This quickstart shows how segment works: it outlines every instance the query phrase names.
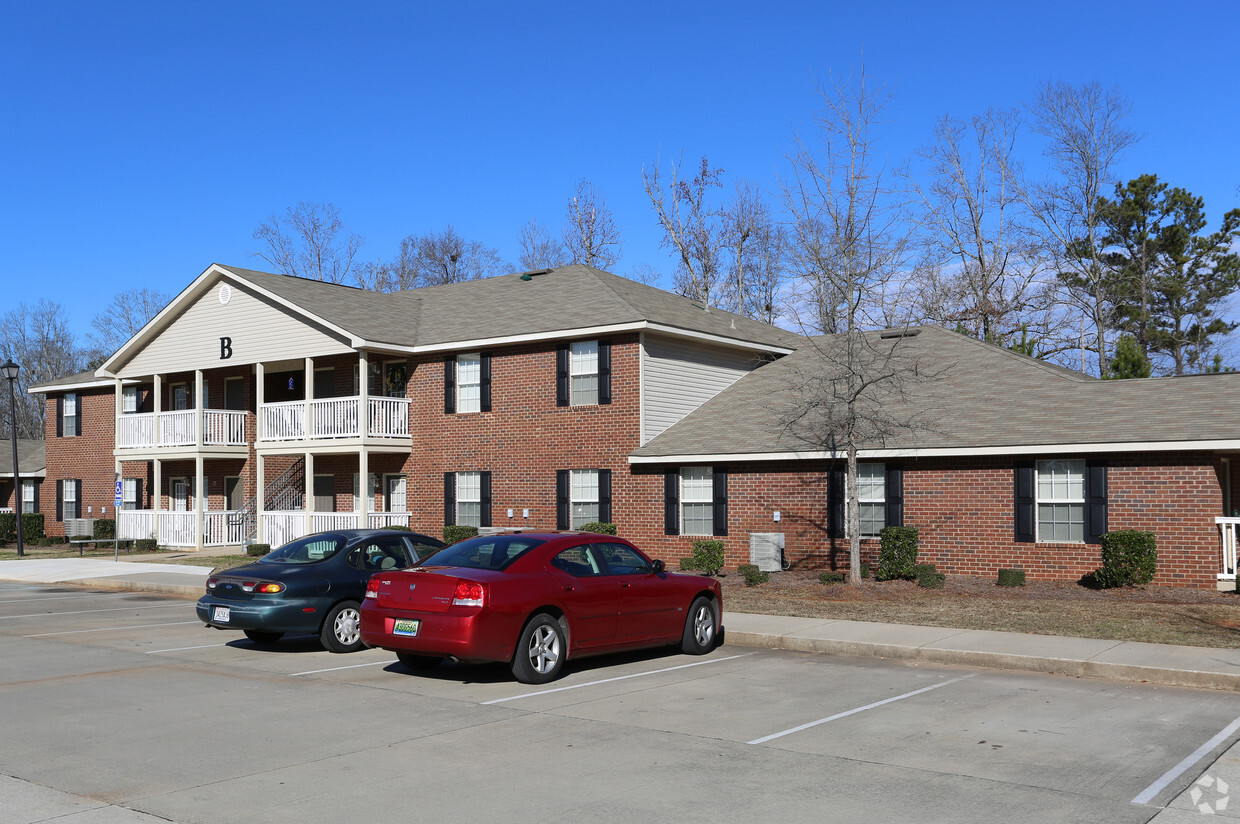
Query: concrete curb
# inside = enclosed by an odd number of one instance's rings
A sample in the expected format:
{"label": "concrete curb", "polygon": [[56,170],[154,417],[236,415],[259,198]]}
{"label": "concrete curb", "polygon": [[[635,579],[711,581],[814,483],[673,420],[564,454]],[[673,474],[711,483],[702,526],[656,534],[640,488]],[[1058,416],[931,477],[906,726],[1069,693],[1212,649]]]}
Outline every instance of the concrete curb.
{"label": "concrete curb", "polygon": [[102,590],[140,592],[165,595],[197,600],[204,592],[203,584],[186,585],[138,580],[127,580],[122,577],[108,577],[106,578],[80,579],[58,582],[58,585],[71,586]]}
{"label": "concrete curb", "polygon": [[975,650],[954,649],[775,634],[743,631],[728,627],[727,640],[730,644],[775,649],[916,661],[939,664],[1112,680],[1240,692],[1240,671],[1234,673],[1171,668],[1083,659],[1025,655]]}

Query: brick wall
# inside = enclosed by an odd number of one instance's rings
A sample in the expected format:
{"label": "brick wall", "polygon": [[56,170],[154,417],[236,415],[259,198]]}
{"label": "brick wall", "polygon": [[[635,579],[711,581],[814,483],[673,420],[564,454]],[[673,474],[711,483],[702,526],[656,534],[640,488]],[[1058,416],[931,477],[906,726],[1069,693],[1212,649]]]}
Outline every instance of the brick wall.
{"label": "brick wall", "polygon": [[46,477],[39,489],[39,511],[44,513],[45,534],[64,535],[64,523],[56,519],[56,479],[76,479],[81,481],[81,493],[78,503],[79,517],[114,517],[115,477],[112,451],[115,437],[115,402],[113,390],[109,389],[85,389],[78,392],[78,411],[81,418],[81,435],[72,437],[57,437],[57,396],[47,396],[45,421]]}

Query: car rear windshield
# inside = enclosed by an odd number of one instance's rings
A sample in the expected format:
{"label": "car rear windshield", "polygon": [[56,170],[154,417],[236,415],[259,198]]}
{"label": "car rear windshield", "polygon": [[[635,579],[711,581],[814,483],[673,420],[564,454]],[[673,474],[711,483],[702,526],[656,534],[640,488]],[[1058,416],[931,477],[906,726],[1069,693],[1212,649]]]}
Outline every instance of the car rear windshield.
{"label": "car rear windshield", "polygon": [[260,563],[289,565],[294,564],[312,564],[328,559],[337,553],[347,542],[345,536],[333,534],[316,534],[292,541],[274,550],[260,559]]}
{"label": "car rear windshield", "polygon": [[422,560],[419,566],[450,566],[482,569],[501,570],[527,551],[546,542],[542,539],[519,535],[501,535],[499,536],[482,536],[466,540],[448,547]]}

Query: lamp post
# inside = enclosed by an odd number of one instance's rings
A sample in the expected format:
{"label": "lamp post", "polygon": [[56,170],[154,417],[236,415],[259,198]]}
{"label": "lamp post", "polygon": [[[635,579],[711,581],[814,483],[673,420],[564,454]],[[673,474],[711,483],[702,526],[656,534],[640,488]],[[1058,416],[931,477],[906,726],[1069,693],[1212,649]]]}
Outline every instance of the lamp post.
{"label": "lamp post", "polygon": [[18,457],[16,408],[14,390],[14,384],[19,372],[19,365],[9,359],[4,363],[0,365],[0,374],[9,382],[10,406],[10,427],[12,446],[14,500],[15,499],[17,554],[20,558],[24,554],[22,524],[22,501]]}

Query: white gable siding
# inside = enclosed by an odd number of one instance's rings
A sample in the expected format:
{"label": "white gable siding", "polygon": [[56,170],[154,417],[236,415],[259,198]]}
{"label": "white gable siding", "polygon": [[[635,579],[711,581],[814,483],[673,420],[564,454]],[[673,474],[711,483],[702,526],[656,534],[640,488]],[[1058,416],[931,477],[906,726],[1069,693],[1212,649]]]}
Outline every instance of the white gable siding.
{"label": "white gable siding", "polygon": [[646,443],[756,367],[758,363],[755,353],[735,349],[716,347],[706,344],[646,334],[643,338],[642,361],[642,444]]}
{"label": "white gable siding", "polygon": [[[118,371],[121,377],[214,368],[311,356],[316,357],[353,351],[347,340],[234,283],[229,283],[231,294],[227,305],[220,302],[218,281],[181,314],[173,320],[147,345]],[[229,337],[232,354],[229,359],[221,359],[221,340]]]}

